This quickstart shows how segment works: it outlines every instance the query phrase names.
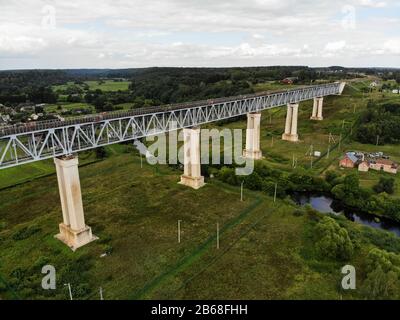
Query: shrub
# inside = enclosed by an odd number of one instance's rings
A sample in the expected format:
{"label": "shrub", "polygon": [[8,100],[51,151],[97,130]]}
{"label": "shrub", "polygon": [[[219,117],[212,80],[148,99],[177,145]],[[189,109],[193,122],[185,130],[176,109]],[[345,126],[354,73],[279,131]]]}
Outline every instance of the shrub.
{"label": "shrub", "polygon": [[379,181],[375,186],[374,184],[373,189],[376,193],[380,193],[385,192],[389,194],[393,194],[394,192],[394,187],[395,179],[391,177],[380,177]]}
{"label": "shrub", "polygon": [[23,240],[28,238],[34,234],[41,230],[39,227],[33,225],[33,226],[24,227],[13,234],[12,238],[14,239],[12,240]]}
{"label": "shrub", "polygon": [[364,297],[371,299],[398,299],[400,296],[400,282],[399,278],[400,274],[400,257],[399,255],[375,248],[369,252],[366,261],[367,276],[362,286],[361,292]]}
{"label": "shrub", "polygon": [[318,252],[323,256],[335,259],[345,260],[349,259],[353,255],[354,247],[346,229],[342,227],[333,219],[329,217],[323,217],[320,221],[316,226],[315,232],[316,238],[316,247]]}

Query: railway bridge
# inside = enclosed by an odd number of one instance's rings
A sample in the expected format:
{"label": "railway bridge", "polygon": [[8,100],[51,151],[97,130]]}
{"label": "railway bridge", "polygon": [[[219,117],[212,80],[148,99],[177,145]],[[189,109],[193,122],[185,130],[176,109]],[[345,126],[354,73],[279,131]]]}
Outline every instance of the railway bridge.
{"label": "railway bridge", "polygon": [[253,94],[162,106],[142,108],[124,112],[112,112],[68,119],[64,121],[56,120],[34,122],[0,128],[0,169],[4,169],[46,159],[54,158],[56,169],[63,217],[63,221],[59,226],[60,233],[55,236],[74,250],[96,239],[90,227],[85,224],[78,168],[78,152],[127,141],[180,129],[184,129],[184,172],[179,183],[197,189],[204,185],[204,178],[201,174],[200,165],[200,125],[247,114],[246,146],[243,152],[244,157],[256,160],[262,157],[260,146],[260,125],[261,111],[276,107],[287,106],[286,121],[282,139],[293,142],[298,141],[297,123],[299,103],[303,101],[313,99],[314,103],[310,120],[323,121],[323,97],[331,95],[340,95],[345,87],[345,81],[326,84],[307,86],[276,92],[264,92]]}

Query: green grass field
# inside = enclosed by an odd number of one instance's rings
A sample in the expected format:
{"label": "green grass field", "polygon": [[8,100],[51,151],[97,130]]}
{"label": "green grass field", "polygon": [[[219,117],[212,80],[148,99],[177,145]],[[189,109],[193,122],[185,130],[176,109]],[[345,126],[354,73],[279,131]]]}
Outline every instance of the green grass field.
{"label": "green grass field", "polygon": [[[94,90],[99,89],[103,91],[117,91],[122,90],[120,91],[128,90],[128,89],[130,82],[128,81],[118,81],[108,80],[104,80],[102,81],[85,81],[85,82],[89,87],[90,90]],[[75,84],[72,82],[67,82],[67,83],[60,85],[53,86],[54,91],[61,90],[65,90],[70,86]]]}
{"label": "green grass field", "polygon": [[100,83],[97,81],[85,81],[85,83],[89,85],[90,90],[94,90],[99,89],[103,91],[117,91],[122,90],[120,91],[128,90],[128,89],[130,82],[128,81],[120,81],[104,80],[104,83]]}
{"label": "green grass field", "polygon": [[45,111],[49,113],[60,113],[63,111],[71,111],[75,110],[80,109],[90,110],[91,113],[95,113],[96,111],[93,105],[92,105],[85,103],[78,103],[60,102],[62,103],[54,104],[50,104],[45,106]]}

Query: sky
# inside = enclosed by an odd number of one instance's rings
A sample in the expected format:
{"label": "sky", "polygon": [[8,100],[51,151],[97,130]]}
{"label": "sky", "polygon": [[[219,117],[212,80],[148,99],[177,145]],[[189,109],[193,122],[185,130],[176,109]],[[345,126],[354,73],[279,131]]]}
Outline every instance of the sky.
{"label": "sky", "polygon": [[73,68],[130,68],[160,66],[203,67],[290,65],[366,67],[400,67],[400,0],[394,0],[219,0],[80,0],[49,1],[35,0],[0,0],[0,69]]}

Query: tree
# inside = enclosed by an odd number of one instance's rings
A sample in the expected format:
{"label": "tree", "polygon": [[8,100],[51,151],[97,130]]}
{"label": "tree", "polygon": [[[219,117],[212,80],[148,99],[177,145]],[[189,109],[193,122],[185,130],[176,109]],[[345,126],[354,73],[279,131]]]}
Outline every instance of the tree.
{"label": "tree", "polygon": [[373,299],[398,299],[400,296],[400,283],[399,279],[400,273],[400,256],[396,254],[387,252],[387,251],[374,248],[369,253],[366,259],[366,265],[367,276],[362,286],[361,291],[366,298]]}
{"label": "tree", "polygon": [[327,217],[323,217],[317,225],[315,230],[316,242],[316,247],[318,252],[323,256],[328,257],[334,259],[346,260],[350,258],[354,251],[354,247],[352,242],[346,229],[339,226],[339,225],[333,218]]}
{"label": "tree", "polygon": [[395,75],[395,79],[398,85],[399,83],[400,85],[400,72],[397,72]]}
{"label": "tree", "polygon": [[369,299],[385,299],[383,300],[392,299],[398,299],[399,295],[400,282],[396,273],[392,271],[385,273],[379,265],[376,269],[369,273],[362,287],[361,291],[364,296]]}
{"label": "tree", "polygon": [[237,177],[235,173],[235,169],[224,166],[225,167],[222,167],[218,174],[218,178],[222,181],[232,185],[237,185],[238,183]]}
{"label": "tree", "polygon": [[96,157],[98,159],[103,159],[107,156],[107,152],[105,148],[103,147],[99,147],[95,149]]}
{"label": "tree", "polygon": [[389,194],[393,194],[394,192],[394,187],[395,179],[391,177],[380,177],[379,181],[375,186],[374,184],[373,189],[376,193],[380,193],[385,192]]}
{"label": "tree", "polygon": [[325,178],[328,183],[333,184],[334,182],[339,176],[336,172],[332,170],[327,170],[325,174]]}

